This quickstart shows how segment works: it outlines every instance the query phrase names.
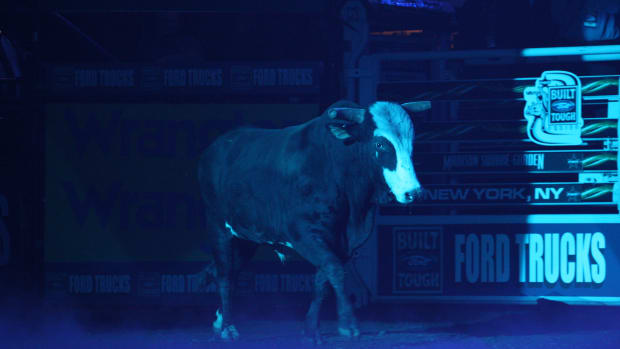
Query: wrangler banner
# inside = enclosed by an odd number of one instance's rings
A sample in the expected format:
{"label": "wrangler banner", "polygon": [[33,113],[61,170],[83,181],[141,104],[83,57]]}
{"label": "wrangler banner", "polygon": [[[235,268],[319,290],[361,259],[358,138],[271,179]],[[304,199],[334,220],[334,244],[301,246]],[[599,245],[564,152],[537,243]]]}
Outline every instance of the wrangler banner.
{"label": "wrangler banner", "polygon": [[[50,104],[46,110],[46,184],[45,251],[47,294],[52,297],[105,295],[115,300],[148,295],[175,297],[213,292],[213,285],[203,280],[199,282],[192,275],[202,273],[212,260],[205,242],[203,207],[196,176],[199,154],[213,139],[225,131],[241,125],[268,127],[280,127],[303,122],[319,114],[318,105],[268,104],[243,105],[135,104]],[[273,278],[256,278],[257,275],[281,273],[280,262],[273,251],[259,250],[254,260],[263,267],[252,271],[246,278],[246,291],[251,293],[269,289],[274,292],[297,289],[306,290],[306,286],[297,288],[285,278],[272,285]],[[293,255],[287,262],[294,265],[286,271],[296,275],[312,272]]]}

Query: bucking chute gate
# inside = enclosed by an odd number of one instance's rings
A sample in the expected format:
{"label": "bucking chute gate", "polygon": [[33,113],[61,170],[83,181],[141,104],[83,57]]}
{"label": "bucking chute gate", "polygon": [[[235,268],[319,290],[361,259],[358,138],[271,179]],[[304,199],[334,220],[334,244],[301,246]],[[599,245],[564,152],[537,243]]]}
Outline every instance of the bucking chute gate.
{"label": "bucking chute gate", "polygon": [[[618,168],[618,120],[620,109],[618,75],[579,76],[564,70],[543,70],[537,76],[504,79],[426,80],[408,70],[423,61],[460,58],[453,51],[442,58],[440,53],[387,54],[363,57],[359,69],[348,76],[359,81],[358,100],[363,106],[380,99],[401,102],[432,100],[432,110],[414,117],[415,134],[414,163],[424,190],[411,206],[388,205],[380,208],[375,231],[368,242],[357,253],[353,263],[376,301],[410,301],[534,303],[543,298],[575,304],[620,304],[620,232]],[[573,49],[571,56],[558,50],[560,56],[605,59],[588,53],[590,48]],[[464,59],[485,59],[484,50],[468,54]]]}

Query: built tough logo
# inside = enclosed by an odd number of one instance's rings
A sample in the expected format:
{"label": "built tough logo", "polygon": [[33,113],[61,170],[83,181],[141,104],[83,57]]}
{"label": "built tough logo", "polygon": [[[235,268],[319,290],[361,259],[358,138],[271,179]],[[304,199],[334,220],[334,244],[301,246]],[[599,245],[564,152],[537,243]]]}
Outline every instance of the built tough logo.
{"label": "built tough logo", "polygon": [[393,292],[399,294],[418,294],[439,293],[443,292],[442,274],[443,276],[443,251],[442,232],[441,227],[427,227],[423,228],[409,227],[395,227],[392,232],[393,238]]}
{"label": "built tough logo", "polygon": [[524,93],[526,104],[524,110],[524,115],[527,121],[527,135],[534,143],[547,146],[577,145],[582,144],[581,131],[584,122],[581,113],[581,84],[579,78],[570,72],[558,71],[546,71],[536,80],[535,85],[525,88]]}

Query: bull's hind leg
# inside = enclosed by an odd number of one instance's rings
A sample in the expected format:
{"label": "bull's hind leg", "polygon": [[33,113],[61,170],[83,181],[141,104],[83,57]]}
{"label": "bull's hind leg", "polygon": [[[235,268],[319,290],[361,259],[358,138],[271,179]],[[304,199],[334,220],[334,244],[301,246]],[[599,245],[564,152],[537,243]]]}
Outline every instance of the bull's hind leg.
{"label": "bull's hind leg", "polygon": [[236,327],[232,324],[231,317],[232,279],[232,273],[233,269],[232,260],[232,236],[226,230],[222,223],[222,227],[211,224],[210,236],[212,237],[211,242],[216,268],[216,281],[221,302],[221,307],[216,310],[216,319],[213,323],[213,329],[216,335],[223,339],[236,339],[239,335]]}
{"label": "bull's hind leg", "polygon": [[213,227],[215,233],[212,242],[216,268],[216,277],[218,289],[221,300],[221,312],[219,308],[216,313],[216,319],[213,323],[213,328],[216,335],[222,339],[234,339],[238,338],[239,334],[233,322],[232,303],[232,299],[237,277],[242,268],[253,255],[258,245],[249,241],[233,238],[231,230],[224,225],[221,227]]}

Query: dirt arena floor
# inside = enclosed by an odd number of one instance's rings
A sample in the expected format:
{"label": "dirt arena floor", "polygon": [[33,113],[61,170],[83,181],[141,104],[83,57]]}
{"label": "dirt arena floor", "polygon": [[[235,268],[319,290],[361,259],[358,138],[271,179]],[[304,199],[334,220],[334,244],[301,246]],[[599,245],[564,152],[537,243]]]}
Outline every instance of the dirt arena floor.
{"label": "dirt arena floor", "polygon": [[[355,341],[337,336],[335,304],[328,302],[324,305],[320,327],[324,342],[319,348],[390,348],[394,349],[411,348],[528,348],[620,348],[620,307],[570,306],[546,301],[536,305],[526,305],[376,304],[357,311],[360,322],[361,337]],[[233,342],[223,342],[215,339],[211,329],[215,307],[209,307],[74,307],[27,303],[14,299],[3,302],[0,327],[0,348],[251,348],[317,348],[301,336],[306,304],[280,306],[272,304],[238,304],[239,315],[237,325],[241,338]]]}

